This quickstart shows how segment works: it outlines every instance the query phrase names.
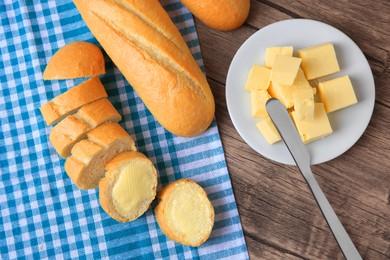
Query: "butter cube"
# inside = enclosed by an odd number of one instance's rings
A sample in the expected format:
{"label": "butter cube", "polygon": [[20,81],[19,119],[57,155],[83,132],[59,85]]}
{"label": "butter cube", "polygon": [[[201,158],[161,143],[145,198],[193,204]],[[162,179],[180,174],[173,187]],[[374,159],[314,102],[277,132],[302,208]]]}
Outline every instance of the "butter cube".
{"label": "butter cube", "polygon": [[265,67],[260,66],[256,65],[253,65],[248,75],[247,81],[246,82],[245,89],[250,91],[255,90],[267,90],[269,86],[270,82],[270,78],[271,70]]}
{"label": "butter cube", "polygon": [[306,78],[304,73],[302,69],[300,68],[299,67],[298,72],[296,78],[293,84],[293,88],[294,87],[297,89],[309,89],[307,88],[313,89],[310,84]]}
{"label": "butter cube", "polygon": [[271,73],[271,81],[280,84],[290,86],[294,83],[296,77],[302,60],[299,58],[285,56],[277,55],[274,60],[274,62]]}
{"label": "butter cube", "polygon": [[279,99],[279,101],[283,103],[283,104],[286,108],[290,108],[294,106],[294,94],[296,90],[301,89],[309,89],[312,91],[314,90],[306,79],[304,73],[299,67],[298,72],[296,78],[292,86],[288,86],[280,84],[273,82],[272,81],[268,90],[269,94],[273,97]]}
{"label": "butter cube", "polygon": [[293,53],[293,47],[291,46],[286,46],[282,47],[274,47],[266,48],[265,59],[265,63],[266,67],[271,68],[273,67],[274,60],[277,55],[285,56],[289,56],[292,57]]}
{"label": "butter cube", "polygon": [[324,137],[332,133],[333,132],[328,119],[327,114],[322,103],[315,103],[314,110],[314,117],[312,121],[304,120],[299,120],[298,116],[296,111],[291,111],[291,115],[296,126],[299,134],[304,144],[306,144]]}
{"label": "butter cube", "polygon": [[321,99],[324,104],[325,110],[329,113],[349,106],[357,103],[357,99],[354,92],[352,84],[348,75],[340,77],[328,81],[320,82],[318,88],[319,95]]}
{"label": "butter cube", "polygon": [[305,89],[297,89],[294,93],[294,109],[296,112],[297,118],[300,120],[313,120],[314,118],[314,99],[313,90],[308,88],[303,88]]}
{"label": "butter cube", "polygon": [[332,43],[327,43],[323,44],[301,49],[297,51],[298,57],[302,58],[302,67],[306,77],[309,80],[313,79],[334,73],[340,71],[340,69],[337,60],[336,54]]}
{"label": "butter cube", "polygon": [[273,82],[272,81],[268,90],[269,93],[271,97],[278,99],[287,109],[293,107],[294,104],[293,99],[293,88],[290,87],[292,86],[287,86],[283,85]]}
{"label": "butter cube", "polygon": [[256,124],[257,127],[263,136],[269,144],[272,144],[277,142],[281,140],[281,138],[275,126],[272,121],[268,116],[267,118],[265,118]]}
{"label": "butter cube", "polygon": [[271,97],[266,90],[255,90],[251,92],[251,100],[252,116],[255,117],[267,117],[268,115],[266,111],[266,104],[267,100],[271,98]]}

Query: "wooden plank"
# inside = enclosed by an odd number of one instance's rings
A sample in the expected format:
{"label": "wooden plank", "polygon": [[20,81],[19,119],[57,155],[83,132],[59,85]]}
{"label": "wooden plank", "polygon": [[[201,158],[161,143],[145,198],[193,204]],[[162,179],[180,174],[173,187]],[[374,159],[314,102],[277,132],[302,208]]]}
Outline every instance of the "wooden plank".
{"label": "wooden plank", "polygon": [[246,27],[242,27],[237,30],[229,32],[222,32],[211,29],[206,26],[198,20],[196,19],[198,34],[201,48],[204,59],[204,64],[206,68],[206,74],[210,77],[224,84],[226,79],[227,72],[231,61],[234,55],[243,42],[257,30]]}
{"label": "wooden plank", "polygon": [[353,1],[309,1],[251,0],[251,13],[245,25],[239,29],[232,32],[220,32],[206,27],[198,19],[196,22],[208,78],[216,100],[216,115],[228,165],[251,258],[260,259],[343,259],[343,255],[338,247],[305,183],[295,167],[282,165],[271,161],[256,153],[243,141],[234,128],[227,112],[224,86],[229,65],[235,53],[244,41],[259,29],[276,21],[293,18],[307,18],[323,21],[340,29],[352,38],[364,52],[373,71],[376,84],[376,105],[372,119],[365,133],[351,149],[341,156],[329,162],[313,167],[313,171],[319,183],[364,259],[390,259],[390,253],[390,161],[388,157],[390,153],[390,117],[389,65],[390,57],[389,24],[389,2],[377,0],[366,2],[361,0]]}
{"label": "wooden plank", "polygon": [[[354,40],[363,50],[367,54],[373,58],[378,60],[384,62],[389,54],[390,44],[388,40],[390,36],[390,8],[389,1],[376,0],[368,1],[359,0],[355,1],[323,1],[319,0],[305,1],[262,0],[256,0],[259,2],[282,11],[286,11],[297,18],[304,18],[322,21],[331,25],[341,30]],[[250,3],[255,6],[255,0]]]}
{"label": "wooden plank", "polygon": [[[293,18],[294,16],[314,19],[314,17],[308,16],[301,16],[294,13],[290,15],[277,10],[270,6],[278,6],[268,1],[264,4],[257,1],[251,1],[251,13],[245,25],[237,30],[230,32],[222,32],[211,29],[198,20],[196,20],[203,56],[208,58],[203,61],[205,61],[206,71],[208,76],[224,84],[226,79],[228,69],[231,61],[234,55],[244,41],[251,35],[261,28],[276,21]],[[367,55],[369,63],[373,72],[375,81],[377,88],[377,99],[384,105],[390,107],[390,93],[389,88],[385,87],[387,82],[390,78],[390,41],[388,36],[378,36],[378,43],[383,44],[382,47],[377,48],[376,45],[370,44],[371,40],[367,39],[366,34],[372,34],[370,39],[374,39],[378,33],[366,27],[356,26],[352,23],[343,23],[341,27],[338,22],[335,24],[327,20],[326,15],[325,18],[317,14],[316,19],[322,21],[327,22],[343,31],[347,28],[346,34],[352,30],[350,37],[361,47],[363,52]],[[376,50],[375,53],[371,53],[372,48]],[[333,20],[338,20],[334,16]],[[297,4],[298,0],[293,2]]]}
{"label": "wooden plank", "polygon": [[[377,86],[383,86],[390,77],[390,1],[375,0],[371,1],[365,1],[361,0],[355,1],[322,1],[320,0],[304,1],[264,0],[251,0],[252,7],[258,11],[250,13],[257,17],[263,17],[261,13],[267,13],[269,8],[276,9],[282,13],[290,15],[290,18],[301,18],[317,20],[327,23],[341,30],[353,40],[362,50],[369,62],[374,74]],[[378,95],[383,104],[390,106],[389,90],[386,95],[382,90]],[[258,28],[264,25],[258,19],[252,18],[248,20],[250,25]],[[277,18],[284,19],[281,15]],[[262,9],[257,6],[261,5]]]}
{"label": "wooden plank", "polygon": [[300,259],[305,259],[304,257],[300,256],[296,256],[295,254],[288,251],[283,248],[276,249],[274,245],[271,245],[265,241],[260,241],[257,237],[253,237],[249,234],[246,234],[246,239],[248,250],[250,254],[251,259],[267,259],[271,260],[276,259],[289,259],[293,260]]}

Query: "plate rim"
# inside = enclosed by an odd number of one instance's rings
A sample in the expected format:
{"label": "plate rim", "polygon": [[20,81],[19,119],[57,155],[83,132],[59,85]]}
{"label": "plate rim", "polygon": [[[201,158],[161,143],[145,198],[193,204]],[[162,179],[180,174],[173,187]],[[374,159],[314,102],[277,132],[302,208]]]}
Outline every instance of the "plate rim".
{"label": "plate rim", "polygon": [[[325,26],[340,33],[348,43],[353,45],[355,49],[359,51],[364,59],[364,64],[368,69],[366,72],[369,79],[372,83],[372,89],[373,95],[372,99],[370,103],[372,103],[369,108],[370,110],[368,114],[367,119],[364,124],[363,131],[357,135],[356,141],[355,139],[347,146],[339,152],[335,153],[327,158],[321,160],[315,161],[311,161],[311,165],[321,164],[332,160],[342,155],[354,146],[360,139],[365,132],[371,120],[374,110],[376,97],[375,82],[371,67],[368,61],[363,52],[357,44],[347,35],[344,32],[333,26],[323,22],[311,19],[299,18],[295,19],[293,18],[279,21],[269,24],[261,28],[251,35],[243,42],[234,55],[229,65],[229,66],[226,78],[225,94],[228,113],[235,129],[243,140],[248,145],[255,151],[264,157],[275,162],[287,165],[295,165],[295,164],[291,156],[290,161],[285,160],[277,158],[272,158],[266,154],[260,152],[252,143],[247,140],[246,135],[241,132],[237,122],[236,121],[234,116],[232,116],[232,107],[230,99],[229,90],[229,84],[232,73],[232,64],[234,64],[238,58],[237,54],[241,51],[250,40],[252,38],[257,34],[269,28],[270,27],[285,23],[291,23],[300,22],[312,24],[317,24],[320,26]],[[283,144],[284,148],[287,152],[287,147]]]}

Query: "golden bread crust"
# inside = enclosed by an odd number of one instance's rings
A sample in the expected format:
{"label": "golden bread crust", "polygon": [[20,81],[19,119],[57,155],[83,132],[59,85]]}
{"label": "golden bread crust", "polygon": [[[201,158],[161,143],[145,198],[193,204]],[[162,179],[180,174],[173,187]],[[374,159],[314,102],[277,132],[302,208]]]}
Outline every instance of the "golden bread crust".
{"label": "golden bread crust", "polygon": [[60,48],[52,57],[49,61],[43,75],[43,80],[69,79],[93,76],[103,74],[105,73],[105,63],[103,55],[101,51],[98,47],[91,43],[78,41],[70,43]]}
{"label": "golden bread crust", "polygon": [[65,170],[74,183],[81,189],[92,189],[97,187],[100,179],[103,177],[105,170],[103,166],[118,154],[127,151],[135,151],[136,149],[134,141],[130,136],[119,124],[110,122],[101,125],[92,130],[87,133],[87,139],[82,140],[74,145],[71,151],[72,156],[68,158],[65,163]]}
{"label": "golden bread crust", "polygon": [[249,14],[250,4],[250,0],[196,0],[198,1],[190,0],[181,0],[182,3],[199,19],[208,26],[212,28],[224,31],[228,31],[236,29],[240,27],[244,23],[247,18]]}
{"label": "golden bread crust", "polygon": [[[159,199],[159,203],[155,209],[156,219],[161,229],[165,235],[174,241],[182,244],[196,247],[202,245],[208,238],[211,233],[212,225],[211,225],[209,233],[205,236],[194,242],[189,242],[186,237],[181,234],[174,232],[168,220],[169,216],[167,216],[166,210],[168,206],[169,197],[173,192],[174,190],[183,184],[189,184],[198,191],[200,196],[206,197],[208,202],[208,209],[211,214],[209,217],[211,218],[211,222],[214,223],[214,210],[212,205],[208,199],[205,191],[198,184],[191,180],[187,179],[181,179],[176,181],[169,184],[165,187],[157,194],[157,198]],[[190,235],[189,233],[184,235]]]}
{"label": "golden bread crust", "polygon": [[136,91],[156,119],[168,130],[176,135],[189,137],[197,135],[206,130],[213,119],[215,107],[214,99],[207,81],[175,26],[157,0],[143,1],[110,1],[100,0],[92,1],[73,0],[91,31],[116,65]]}
{"label": "golden bread crust", "polygon": [[50,101],[40,107],[41,112],[47,125],[51,125],[57,123],[70,114],[74,113],[82,106],[89,103],[102,98],[107,98],[107,94],[98,76],[96,76],[76,86],[62,94],[56,97]]}
{"label": "golden bread crust", "polygon": [[[121,215],[117,210],[113,202],[112,194],[112,190],[119,176],[121,168],[135,160],[139,159],[143,160],[147,160],[153,167],[156,180],[155,181],[156,186],[153,187],[154,193],[156,195],[157,177],[157,172],[151,162],[146,156],[141,153],[137,152],[125,152],[119,154],[106,164],[105,168],[106,172],[105,177],[99,181],[99,198],[101,206],[107,214],[119,222],[126,222],[133,221],[145,212],[140,212],[131,218]],[[155,198],[153,197],[150,202]]]}
{"label": "golden bread crust", "polygon": [[120,115],[108,99],[104,98],[103,99],[97,100],[81,107],[76,114],[68,116],[53,127],[49,137],[50,140],[56,150],[61,157],[66,158],[71,155],[71,150],[75,143],[86,137],[88,131],[105,122],[118,122],[122,119]]}

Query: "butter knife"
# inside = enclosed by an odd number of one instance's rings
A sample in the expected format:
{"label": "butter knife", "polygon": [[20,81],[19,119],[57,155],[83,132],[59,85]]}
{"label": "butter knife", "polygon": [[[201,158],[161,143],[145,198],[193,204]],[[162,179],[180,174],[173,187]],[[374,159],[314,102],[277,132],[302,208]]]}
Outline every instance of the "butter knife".
{"label": "butter knife", "polygon": [[347,260],[358,260],[362,258],[350,238],[334,211],[332,207],[318,184],[310,168],[310,155],[303,143],[284,105],[279,100],[272,98],[266,102],[266,109],[270,117],[281,136],[292,156],[309,187],[330,229],[343,253]]}

